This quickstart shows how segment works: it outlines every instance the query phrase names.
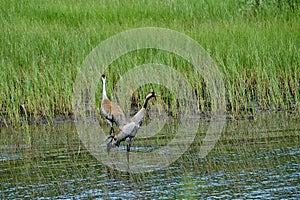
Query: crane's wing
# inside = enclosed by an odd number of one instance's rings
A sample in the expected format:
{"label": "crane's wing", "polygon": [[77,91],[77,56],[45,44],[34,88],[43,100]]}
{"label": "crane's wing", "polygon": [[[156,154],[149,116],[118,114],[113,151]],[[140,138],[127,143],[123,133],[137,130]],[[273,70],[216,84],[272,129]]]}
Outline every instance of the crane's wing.
{"label": "crane's wing", "polygon": [[111,112],[113,117],[113,119],[118,126],[121,126],[125,124],[126,122],[126,116],[124,112],[123,111],[120,106],[112,102],[111,101],[112,108]]}
{"label": "crane's wing", "polygon": [[136,125],[141,126],[142,122],[143,122],[145,113],[146,113],[146,109],[144,108],[141,109],[141,110],[134,115],[131,119],[131,121],[135,123]]}
{"label": "crane's wing", "polygon": [[126,139],[128,137],[135,137],[138,127],[134,122],[131,122],[129,123],[122,127],[123,128],[119,130],[121,131],[116,135],[114,139],[118,141],[122,141]]}
{"label": "crane's wing", "polygon": [[103,114],[104,116],[105,114],[106,119],[110,121],[111,123],[115,122],[118,126],[121,126],[125,124],[126,122],[126,117],[123,111],[120,106],[111,101],[107,99],[104,99],[101,104],[101,110]]}

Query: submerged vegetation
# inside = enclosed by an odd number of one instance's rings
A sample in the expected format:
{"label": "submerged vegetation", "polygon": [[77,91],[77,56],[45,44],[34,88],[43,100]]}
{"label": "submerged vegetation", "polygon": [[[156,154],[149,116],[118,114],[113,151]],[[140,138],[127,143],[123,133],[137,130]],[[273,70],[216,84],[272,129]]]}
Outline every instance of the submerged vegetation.
{"label": "submerged vegetation", "polygon": [[[153,26],[167,28],[181,32],[196,40],[211,56],[216,62],[222,74],[226,92],[227,110],[230,115],[247,115],[256,111],[265,110],[275,111],[282,110],[300,114],[300,53],[299,49],[300,39],[300,20],[299,4],[297,0],[284,1],[254,1],[250,0],[232,1],[217,0],[209,1],[190,0],[186,1],[92,1],[13,1],[3,0],[0,9],[1,24],[0,39],[0,123],[5,124],[17,124],[23,121],[37,121],[44,120],[51,121],[57,118],[72,118],[71,100],[73,83],[84,59],[100,42],[113,35],[132,28]],[[164,52],[150,49],[130,53],[112,63],[108,72],[108,95],[113,90],[113,86],[121,75],[135,66],[145,63],[154,62],[173,66],[188,77],[199,97],[200,101],[199,109],[203,112],[209,110],[209,98],[202,77],[194,75],[191,65],[181,58]],[[176,103],[171,93],[158,86],[152,86],[160,93],[164,95],[164,99],[170,106],[171,111],[176,110]],[[133,100],[139,103],[139,96],[149,93],[149,88],[142,88],[134,94]]]}

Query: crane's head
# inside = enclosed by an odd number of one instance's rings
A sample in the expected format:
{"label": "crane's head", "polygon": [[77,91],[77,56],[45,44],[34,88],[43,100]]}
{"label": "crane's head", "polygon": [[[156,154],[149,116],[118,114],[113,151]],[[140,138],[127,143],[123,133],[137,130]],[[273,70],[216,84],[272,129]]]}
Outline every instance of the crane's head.
{"label": "crane's head", "polygon": [[149,100],[150,98],[160,96],[153,91],[151,92],[146,96],[146,100]]}
{"label": "crane's head", "polygon": [[106,76],[104,74],[100,77],[102,77],[102,81],[105,81],[106,80]]}
{"label": "crane's head", "polygon": [[149,99],[153,98],[151,97],[156,97],[160,95],[158,95],[153,91],[149,93],[146,97],[146,99],[143,106],[146,110],[148,103]]}

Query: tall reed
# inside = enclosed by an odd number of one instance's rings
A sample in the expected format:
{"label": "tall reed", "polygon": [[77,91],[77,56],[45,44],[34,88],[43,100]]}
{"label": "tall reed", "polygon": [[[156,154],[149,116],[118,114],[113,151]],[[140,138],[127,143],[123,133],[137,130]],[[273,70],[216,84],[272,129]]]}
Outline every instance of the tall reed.
{"label": "tall reed", "polygon": [[[0,64],[0,123],[15,124],[25,121],[36,121],[45,120],[50,121],[57,117],[68,118],[72,117],[71,99],[72,95],[72,85],[84,59],[94,47],[107,38],[115,34],[132,28],[154,26],[169,28],[186,34],[200,43],[210,54],[217,64],[223,76],[226,89],[227,109],[228,113],[234,116],[247,114],[262,110],[288,110],[299,114],[300,106],[299,99],[300,61],[299,48],[300,41],[299,32],[299,3],[295,1],[271,1],[258,4],[253,1],[223,1],[219,0],[209,1],[137,1],[133,0],[124,2],[114,1],[56,1],[47,2],[33,1],[20,2],[4,0],[1,4],[0,12],[1,19],[0,24],[2,28],[0,34],[1,57]],[[210,108],[210,100],[201,75],[196,75],[189,63],[181,58],[166,52],[145,50],[131,53],[119,59],[111,65],[108,75],[113,83],[130,68],[142,63],[155,62],[173,66],[187,77],[197,92],[200,101],[199,110],[208,112]],[[138,103],[139,97],[147,93],[149,89],[154,87],[158,92],[164,94],[163,100],[169,104],[169,110],[176,114],[177,107],[175,94],[168,92],[166,88],[159,86],[148,86],[136,92],[134,100]],[[109,84],[108,93],[112,92],[114,84]]]}

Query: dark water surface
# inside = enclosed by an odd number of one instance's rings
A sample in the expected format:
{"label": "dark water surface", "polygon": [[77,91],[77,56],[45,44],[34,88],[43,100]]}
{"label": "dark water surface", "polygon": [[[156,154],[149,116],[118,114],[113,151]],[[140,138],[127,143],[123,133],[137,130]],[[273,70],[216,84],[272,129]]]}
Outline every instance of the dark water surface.
{"label": "dark water surface", "polygon": [[[114,199],[130,199],[134,198],[145,199],[260,199],[300,199],[300,171],[299,118],[280,114],[263,114],[252,120],[242,120],[236,121],[228,120],[220,139],[211,152],[204,158],[198,158],[195,146],[202,144],[196,141],[187,152],[174,163],[167,167],[153,171],[137,174],[122,172],[110,168],[104,165],[92,156],[80,143],[74,123],[68,122],[51,125],[26,126],[16,129],[0,127],[1,136],[0,147],[0,173],[1,187],[0,197],[4,199],[20,198],[61,199],[81,199],[85,198]],[[158,139],[154,139],[153,145],[144,145],[139,139],[134,145],[133,151],[149,151],[160,146]],[[206,123],[205,119],[199,128],[199,135],[205,134]],[[166,134],[173,128],[167,127],[161,131]]]}

